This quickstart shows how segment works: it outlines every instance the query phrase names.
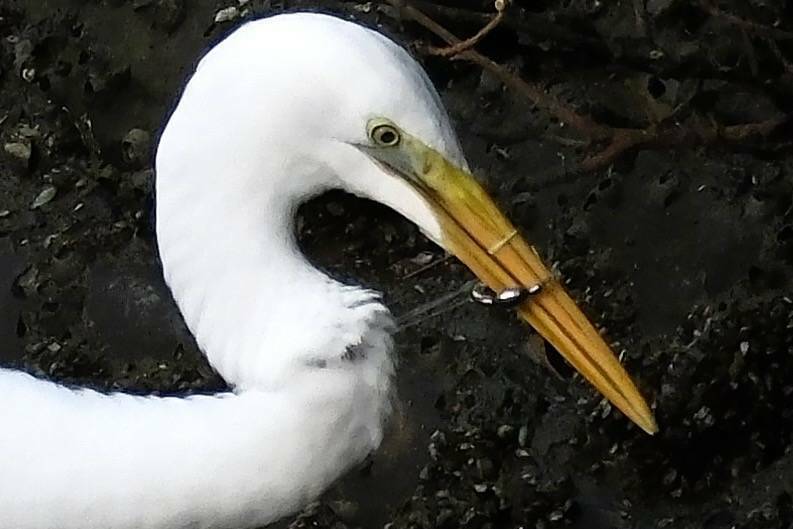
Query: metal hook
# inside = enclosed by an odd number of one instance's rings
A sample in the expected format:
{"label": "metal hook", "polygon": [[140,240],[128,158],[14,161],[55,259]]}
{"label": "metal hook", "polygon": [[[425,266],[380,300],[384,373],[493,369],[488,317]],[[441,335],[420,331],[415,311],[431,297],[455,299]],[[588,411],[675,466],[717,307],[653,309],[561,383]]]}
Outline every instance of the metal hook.
{"label": "metal hook", "polygon": [[526,288],[512,287],[496,293],[482,283],[478,283],[471,289],[471,296],[474,301],[480,304],[488,306],[500,306],[513,307],[519,305],[528,296],[535,295],[541,291],[542,287],[541,283],[536,284]]}

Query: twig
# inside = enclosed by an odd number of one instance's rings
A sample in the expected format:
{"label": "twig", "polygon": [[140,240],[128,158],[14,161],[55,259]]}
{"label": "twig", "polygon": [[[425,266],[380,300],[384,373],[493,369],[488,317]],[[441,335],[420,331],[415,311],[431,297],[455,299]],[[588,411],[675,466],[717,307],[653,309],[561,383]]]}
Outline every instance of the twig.
{"label": "twig", "polygon": [[580,162],[579,168],[584,171],[593,171],[609,165],[621,155],[626,152],[631,150],[646,142],[647,138],[643,131],[636,129],[618,129],[614,133],[608,146],[597,154],[591,155]]}
{"label": "twig", "polygon": [[[535,40],[540,41],[550,39],[568,45],[593,47],[605,52],[605,48],[599,40],[568,28],[547,17],[523,11],[520,17],[506,15],[500,25],[508,28]],[[484,25],[491,19],[492,15],[450,5],[444,5],[424,0],[413,0],[412,4],[426,14],[436,19],[452,20],[456,23],[470,25]]]}
{"label": "twig", "polygon": [[[581,115],[567,107],[553,95],[545,92],[541,87],[527,82],[511,73],[508,69],[471,49],[459,53],[458,57],[470,61],[491,72],[507,87],[521,94],[534,104],[544,109],[562,122],[566,123],[595,140],[604,140],[610,137],[609,129],[596,123],[589,118]],[[399,9],[410,18],[441,38],[450,46],[460,43],[460,39],[412,5],[401,0],[385,0],[390,4]]]}
{"label": "twig", "polygon": [[[597,123],[588,116],[581,115],[536,84],[527,82],[504,67],[479,53],[470,46],[455,53],[455,57],[469,61],[492,73],[508,88],[525,97],[535,105],[582,134],[591,142],[605,143],[606,147],[598,153],[589,156],[580,163],[579,170],[591,171],[608,166],[625,153],[640,147],[672,147],[682,145],[713,143],[720,140],[739,141],[754,136],[767,136],[779,126],[790,119],[791,115],[776,116],[762,122],[722,127],[718,125],[704,126],[693,121],[683,126],[676,124],[649,127],[645,129],[616,128]],[[442,39],[451,49],[465,42],[405,0],[385,0],[405,15]]]}
{"label": "twig", "polygon": [[793,117],[789,114],[779,116],[760,122],[747,124],[728,126],[720,130],[719,137],[732,142],[742,141],[751,137],[759,136],[764,137],[769,135],[780,126],[788,122]]}
{"label": "twig", "polygon": [[621,155],[639,147],[654,148],[711,144],[721,141],[738,142],[754,137],[766,137],[779,127],[791,119],[791,115],[787,114],[774,117],[761,122],[721,127],[715,124],[705,126],[695,123],[687,123],[683,126],[678,126],[661,130],[627,129],[614,129],[614,134],[611,141],[605,149],[584,159],[579,166],[582,171],[591,171],[608,166]]}
{"label": "twig", "polygon": [[427,50],[430,54],[443,57],[452,57],[472,48],[478,44],[483,38],[500,24],[504,17],[505,10],[498,11],[494,17],[473,36],[467,39],[442,48],[432,47]]}

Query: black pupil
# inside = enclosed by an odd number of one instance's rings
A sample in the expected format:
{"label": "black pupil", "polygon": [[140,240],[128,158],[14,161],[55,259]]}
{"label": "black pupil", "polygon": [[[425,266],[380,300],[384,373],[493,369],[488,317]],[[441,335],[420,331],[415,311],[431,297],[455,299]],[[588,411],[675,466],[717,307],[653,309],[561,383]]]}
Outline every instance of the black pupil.
{"label": "black pupil", "polygon": [[379,138],[381,143],[386,144],[393,144],[396,140],[396,134],[394,131],[387,129],[380,131]]}

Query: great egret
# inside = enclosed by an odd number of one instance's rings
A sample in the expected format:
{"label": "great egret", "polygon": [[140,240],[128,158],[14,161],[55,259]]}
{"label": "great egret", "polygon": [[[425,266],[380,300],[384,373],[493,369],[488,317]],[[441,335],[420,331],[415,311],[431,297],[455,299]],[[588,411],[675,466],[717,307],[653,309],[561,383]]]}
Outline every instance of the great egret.
{"label": "great egret", "polygon": [[420,67],[403,49],[379,33],[331,16],[299,12],[246,23],[205,55],[188,84],[162,135],[156,157],[157,236],[165,277],[188,325],[213,366],[235,390],[229,393],[181,398],[144,397],[68,388],[8,369],[0,370],[0,527],[19,529],[89,529],[244,528],[264,525],[300,508],[379,445],[389,410],[394,362],[390,355],[392,319],[375,292],[337,283],[309,265],[297,248],[292,222],[300,201],[334,187],[385,203],[416,223],[428,237],[456,255],[495,292],[506,298],[522,290],[533,292],[518,311],[614,403],[648,433],[656,430],[651,412],[606,345],[541,262],[472,177],[436,91]]}

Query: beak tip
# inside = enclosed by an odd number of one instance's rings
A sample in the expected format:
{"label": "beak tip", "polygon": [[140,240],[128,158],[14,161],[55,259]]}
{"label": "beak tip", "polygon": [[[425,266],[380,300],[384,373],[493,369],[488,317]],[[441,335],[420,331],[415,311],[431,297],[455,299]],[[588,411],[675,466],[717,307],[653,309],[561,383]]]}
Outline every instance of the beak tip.
{"label": "beak tip", "polygon": [[659,432],[659,428],[655,418],[652,412],[648,408],[646,411],[637,417],[632,418],[632,422],[633,422],[646,433],[651,436],[655,435]]}
{"label": "beak tip", "polygon": [[647,434],[651,436],[655,436],[659,431],[657,424],[653,422],[652,424],[645,426],[641,427],[643,431]]}
{"label": "beak tip", "polygon": [[656,434],[659,432],[659,428],[656,421],[655,421],[654,417],[651,417],[651,422],[645,430],[651,436]]}

